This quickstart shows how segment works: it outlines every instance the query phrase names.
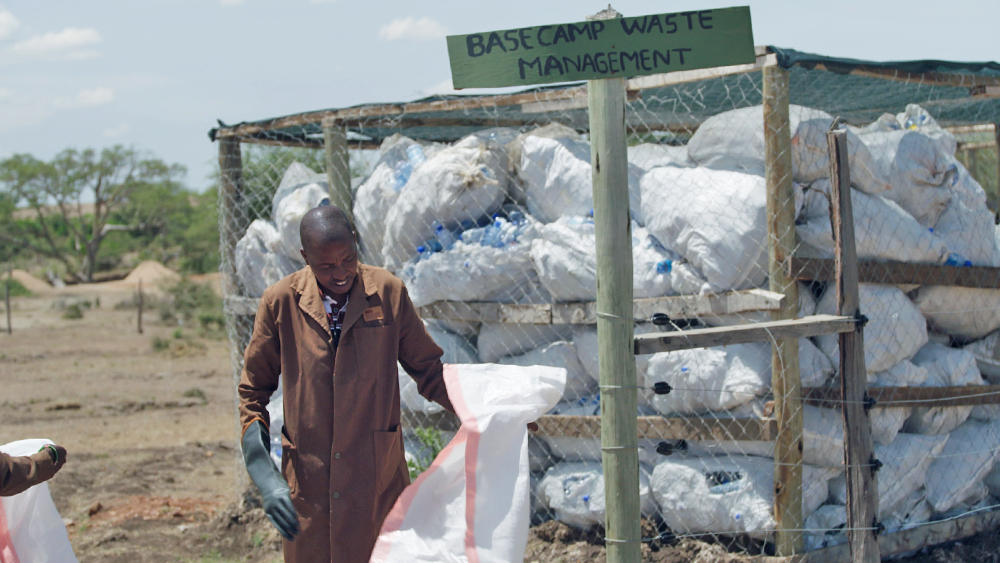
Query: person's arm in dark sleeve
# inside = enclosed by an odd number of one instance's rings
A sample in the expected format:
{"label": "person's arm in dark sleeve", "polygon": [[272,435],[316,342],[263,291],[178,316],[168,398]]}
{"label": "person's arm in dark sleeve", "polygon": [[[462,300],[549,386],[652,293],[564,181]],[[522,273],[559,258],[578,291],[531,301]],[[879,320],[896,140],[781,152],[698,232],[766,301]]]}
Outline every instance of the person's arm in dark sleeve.
{"label": "person's arm in dark sleeve", "polygon": [[65,463],[66,454],[63,448],[56,446],[52,446],[30,456],[11,457],[0,452],[0,496],[12,496],[20,493],[35,485],[51,479]]}
{"label": "person's arm in dark sleeve", "polygon": [[449,399],[443,376],[443,365],[441,361],[443,351],[431,338],[412,303],[404,286],[401,292],[399,310],[400,336],[398,361],[404,369],[417,383],[418,392],[427,399],[438,403],[450,412],[456,413]]}
{"label": "person's arm in dark sleeve", "polygon": [[280,342],[277,326],[274,319],[273,303],[270,295],[266,292],[261,299],[255,319],[254,328],[250,342],[245,350],[243,367],[238,388],[240,420],[243,434],[254,421],[259,420],[268,428],[270,424],[269,415],[266,408],[272,394],[277,388],[281,369],[280,358]]}

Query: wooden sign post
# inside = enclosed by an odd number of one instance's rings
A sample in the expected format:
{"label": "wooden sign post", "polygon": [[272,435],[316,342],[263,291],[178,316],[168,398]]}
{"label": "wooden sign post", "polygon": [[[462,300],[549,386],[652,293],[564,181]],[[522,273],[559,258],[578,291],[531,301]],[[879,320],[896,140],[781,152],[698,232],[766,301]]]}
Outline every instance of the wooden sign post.
{"label": "wooden sign post", "polygon": [[587,80],[589,109],[597,274],[597,318],[601,403],[601,438],[606,500],[606,541],[608,563],[639,563],[642,538],[639,487],[637,392],[634,349],[633,277],[627,172],[626,77],[756,62],[748,7],[623,18],[610,7],[585,22],[543,26],[447,37],[454,88],[495,87]]}

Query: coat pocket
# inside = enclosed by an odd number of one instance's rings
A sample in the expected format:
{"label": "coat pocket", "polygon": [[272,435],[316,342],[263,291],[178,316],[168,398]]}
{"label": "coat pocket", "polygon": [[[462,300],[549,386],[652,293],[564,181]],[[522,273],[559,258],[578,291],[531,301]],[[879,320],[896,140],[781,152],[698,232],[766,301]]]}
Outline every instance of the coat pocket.
{"label": "coat pocket", "polygon": [[376,469],[376,494],[381,494],[387,489],[400,472],[400,465],[403,459],[402,448],[402,437],[400,428],[398,424],[395,430],[374,432],[374,442]]}
{"label": "coat pocket", "polygon": [[298,491],[298,487],[296,471],[297,452],[295,447],[288,438],[285,427],[283,426],[281,440],[282,449],[281,462],[281,473],[287,482],[290,490],[290,493],[293,497]]}

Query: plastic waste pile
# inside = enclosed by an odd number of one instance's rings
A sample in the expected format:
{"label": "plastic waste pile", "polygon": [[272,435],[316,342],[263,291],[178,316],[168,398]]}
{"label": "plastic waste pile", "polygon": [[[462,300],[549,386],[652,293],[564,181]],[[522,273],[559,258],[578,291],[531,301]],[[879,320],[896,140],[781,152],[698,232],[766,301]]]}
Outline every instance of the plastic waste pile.
{"label": "plastic waste pile", "polygon": [[[586,302],[596,298],[596,261],[589,143],[572,129],[555,124],[524,133],[506,129],[483,130],[452,145],[431,144],[398,136],[385,140],[376,169],[358,186],[353,209],[363,262],[389,269],[404,280],[416,306],[458,307],[460,302],[538,304]],[[762,111],[759,106],[717,114],[703,123],[686,146],[647,144],[629,147],[628,182],[635,298],[651,298],[767,287],[767,222]],[[857,250],[860,259],[966,266],[1000,266],[1000,238],[982,188],[955,157],[956,140],[918,105],[862,128],[849,128],[848,141]],[[866,373],[871,386],[979,386],[1000,381],[1000,294],[996,290],[927,285],[861,285],[861,310],[869,320],[864,332]],[[976,454],[969,441],[1000,447],[1000,408],[984,407],[876,407],[870,411],[877,456],[885,464],[880,473],[880,519],[895,531],[972,505],[1000,492],[1000,471],[993,456]],[[695,533],[747,533],[757,538],[773,528],[773,442],[720,440],[663,445],[657,440],[641,440],[643,510],[659,511],[673,530]],[[760,343],[636,357],[640,415],[704,418],[767,418],[771,378],[770,345]],[[567,371],[563,398],[551,412],[569,417],[599,415],[597,337],[593,326],[519,324],[515,318],[478,321],[428,320],[429,333],[446,350],[446,362],[552,366]],[[598,438],[541,435],[529,441],[535,508],[575,526],[588,527],[601,522],[603,506]],[[237,270],[247,294],[254,295],[300,266],[296,222],[309,207],[324,204],[322,179],[292,165],[275,195],[271,219],[255,221],[237,247]],[[798,256],[833,257],[826,134],[834,118],[820,110],[791,106],[791,128]],[[844,523],[843,424],[838,410],[807,406],[804,412],[804,507],[808,528],[834,529]],[[800,339],[799,358],[803,387],[836,384],[840,360],[836,336]],[[822,284],[800,285],[799,315],[835,314],[837,296]],[[441,408],[423,399],[401,368],[401,402],[405,409],[433,414]],[[713,326],[768,320],[766,313],[703,316],[700,322]],[[809,546],[833,545],[845,538],[835,532],[808,534]],[[954,470],[965,476],[959,490],[946,483]],[[636,334],[661,331],[649,323],[637,323]]]}

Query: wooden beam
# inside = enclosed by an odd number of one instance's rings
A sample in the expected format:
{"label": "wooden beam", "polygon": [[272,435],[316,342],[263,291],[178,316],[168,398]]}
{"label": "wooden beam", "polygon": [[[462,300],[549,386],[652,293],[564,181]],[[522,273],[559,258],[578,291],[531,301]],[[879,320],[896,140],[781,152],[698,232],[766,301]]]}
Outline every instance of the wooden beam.
{"label": "wooden beam", "polygon": [[[879,407],[946,407],[1000,404],[1000,385],[932,387],[880,387],[868,388],[868,396],[875,400],[875,405]],[[804,402],[820,407],[831,408],[840,408],[843,404],[842,393],[839,388],[824,387],[820,388],[803,388],[802,393]]]}
{"label": "wooden beam", "polygon": [[713,79],[759,71],[766,66],[772,66],[777,64],[777,55],[764,53],[766,54],[758,54],[755,63],[676,72],[637,77],[628,80],[628,90],[640,90],[672,86],[693,82]]}
{"label": "wooden beam", "polygon": [[[942,265],[864,260],[858,262],[858,275],[860,283],[893,285],[902,284],[933,285],[996,289],[1000,289],[1000,268],[983,266],[948,266]],[[799,280],[833,281],[835,277],[834,261],[827,259],[793,257],[789,263],[789,273]]]}
{"label": "wooden beam", "polygon": [[828,334],[834,334],[854,331],[857,323],[853,317],[825,315],[815,315],[796,319],[732,326],[726,326],[640,335],[635,338],[635,351],[636,355],[755,342],[769,342]]}
{"label": "wooden beam", "polygon": [[[659,440],[727,441],[772,441],[778,432],[777,422],[771,419],[638,416],[637,421],[637,438]],[[557,437],[599,438],[601,434],[601,416],[590,416],[544,415],[537,420],[539,428],[535,435]],[[441,430],[456,431],[460,424],[458,418],[447,412],[429,414],[419,411],[404,409],[402,418],[406,427],[432,427]]]}
{"label": "wooden beam", "polygon": [[944,127],[944,129],[955,135],[975,133],[987,133],[996,131],[996,125],[989,123],[985,124],[982,124]]}
{"label": "wooden beam", "polygon": [[[874,453],[870,418],[864,404],[867,385],[867,377],[864,359],[863,325],[858,325],[855,330],[842,332],[839,337],[839,364],[841,368],[841,392],[845,400],[842,410],[844,426],[844,439],[847,491],[847,521],[851,563],[879,563],[880,559],[876,533],[868,529],[876,525],[878,514],[878,489],[874,471],[870,466]],[[831,219],[835,244],[836,291],[839,315],[856,318],[860,313],[859,280],[852,206],[846,130],[828,131],[831,190]]]}
{"label": "wooden beam", "polygon": [[[850,70],[849,74],[857,76],[893,81],[919,84],[931,86],[939,86],[962,87],[973,89],[979,86],[1000,86],[1000,78],[989,76],[975,76],[967,74],[930,72],[924,73],[912,73],[890,68],[859,66]],[[813,68],[820,70],[835,71],[828,68],[822,63],[817,63]]]}

